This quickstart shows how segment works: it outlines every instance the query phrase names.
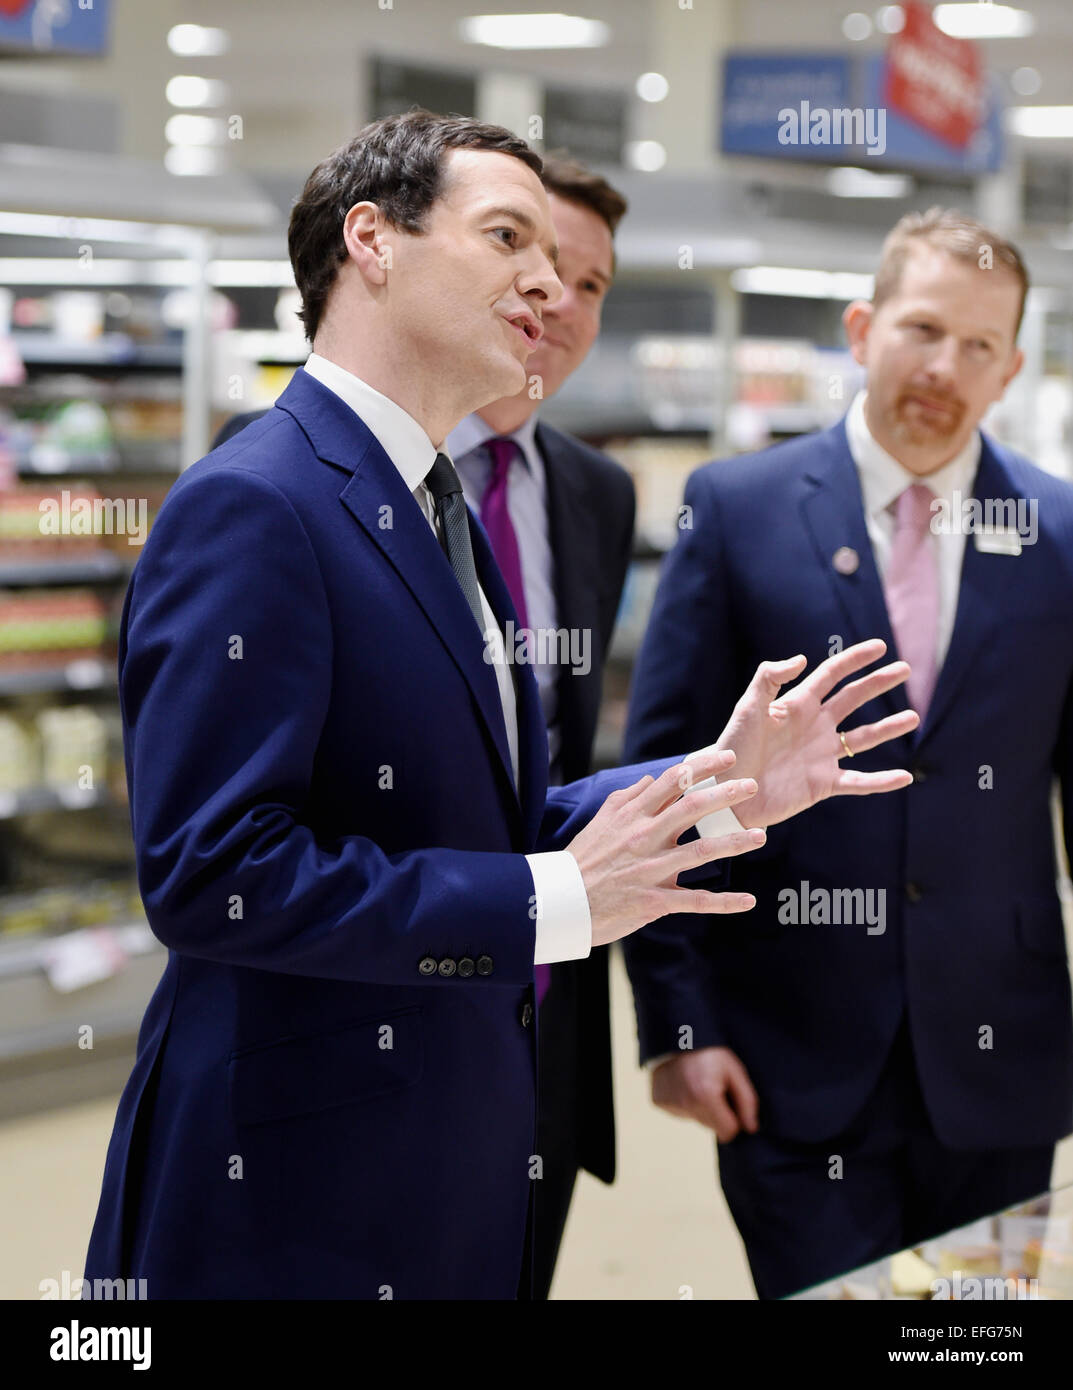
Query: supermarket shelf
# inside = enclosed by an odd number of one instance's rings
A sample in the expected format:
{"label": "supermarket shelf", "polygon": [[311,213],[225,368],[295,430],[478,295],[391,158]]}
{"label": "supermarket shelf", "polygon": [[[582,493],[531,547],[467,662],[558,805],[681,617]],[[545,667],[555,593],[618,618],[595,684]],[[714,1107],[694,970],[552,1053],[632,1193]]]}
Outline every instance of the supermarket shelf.
{"label": "supermarket shelf", "polygon": [[16,467],[19,475],[39,477],[61,475],[108,474],[125,472],[176,474],[180,471],[181,446],[177,440],[121,441],[114,449],[98,451],[66,452],[53,450],[47,446],[36,446],[32,451],[17,458]]}
{"label": "supermarket shelf", "polygon": [[182,366],[182,343],[136,343],[125,334],[109,333],[89,342],[78,342],[62,339],[45,331],[23,330],[14,332],[12,337],[16,350],[26,366],[119,367],[146,367],[158,369],[180,370]]}
{"label": "supermarket shelf", "polygon": [[107,803],[111,799],[106,789],[86,789],[73,785],[56,787],[40,786],[18,791],[0,789],[0,820],[51,810],[76,810],[89,808]]}
{"label": "supermarket shelf", "polygon": [[110,552],[91,553],[76,561],[23,561],[0,565],[0,586],[12,587],[17,586],[64,585],[115,581],[124,578],[129,574],[133,561],[127,562]]}
{"label": "supermarket shelf", "polygon": [[67,690],[86,690],[114,686],[118,683],[114,659],[105,661],[97,657],[86,657],[61,666],[42,668],[35,670],[0,672],[0,696]]}
{"label": "supermarket shelf", "polygon": [[[24,938],[0,939],[0,979],[22,976],[46,969],[49,958],[64,939],[64,934],[50,935],[35,933]],[[109,933],[126,956],[131,957],[144,955],[163,949],[144,920],[101,925],[101,930]],[[9,1036],[0,1035],[0,1056],[9,1056],[14,1050],[22,1050],[22,1045],[13,1044]]]}

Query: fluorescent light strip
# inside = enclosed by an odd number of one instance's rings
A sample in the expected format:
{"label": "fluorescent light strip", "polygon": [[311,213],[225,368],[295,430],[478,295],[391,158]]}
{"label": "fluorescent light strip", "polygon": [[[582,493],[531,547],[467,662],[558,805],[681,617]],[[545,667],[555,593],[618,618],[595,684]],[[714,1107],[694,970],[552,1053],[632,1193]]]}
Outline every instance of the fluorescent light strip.
{"label": "fluorescent light strip", "polygon": [[49,237],[74,240],[94,240],[165,246],[184,244],[189,235],[188,229],[165,224],[150,224],[89,217],[71,217],[49,214],[0,212],[0,232],[15,235]]}
{"label": "fluorescent light strip", "polygon": [[601,21],[556,12],[544,13],[471,16],[460,21],[459,30],[465,42],[507,49],[555,49],[604,46],[610,38],[610,27]]}
{"label": "fluorescent light strip", "polygon": [[1073,105],[1059,106],[1034,106],[1012,107],[1007,110],[1006,116],[1008,128],[1016,134],[1030,138],[1073,138]]}
{"label": "fluorescent light strip", "polygon": [[986,3],[942,3],[935,7],[932,16],[936,26],[948,35],[965,38],[1006,38],[1023,37],[1033,33],[1036,26],[1035,18],[1030,12],[1005,5]]}
{"label": "fluorescent light strip", "polygon": [[[194,267],[185,259],[140,261],[128,258],[96,258],[87,264],[66,257],[0,258],[0,282],[12,285],[141,285],[186,286],[195,283]],[[294,276],[288,260],[216,260],[208,264],[207,280],[212,286],[283,288],[294,288]]]}
{"label": "fluorescent light strip", "polygon": [[730,276],[732,288],[743,293],[841,300],[871,297],[874,281],[873,275],[845,272],[831,272],[809,269],[769,266],[758,266],[736,270]]}

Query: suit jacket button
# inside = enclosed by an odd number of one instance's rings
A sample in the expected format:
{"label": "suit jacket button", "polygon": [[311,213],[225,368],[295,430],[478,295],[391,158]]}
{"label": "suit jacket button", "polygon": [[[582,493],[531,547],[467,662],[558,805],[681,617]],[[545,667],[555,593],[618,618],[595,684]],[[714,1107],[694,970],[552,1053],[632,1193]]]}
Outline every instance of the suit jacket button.
{"label": "suit jacket button", "polygon": [[533,1018],[533,1006],[527,1001],[523,1007],[521,1013],[521,1024],[523,1028],[528,1027]]}
{"label": "suit jacket button", "polygon": [[462,957],[458,963],[458,975],[462,978],[469,978],[475,973],[475,963],[473,959],[469,957]]}
{"label": "suit jacket button", "polygon": [[908,901],[914,904],[919,902],[923,896],[923,892],[919,884],[914,881],[908,881],[905,886],[905,894]]}
{"label": "suit jacket button", "polygon": [[487,955],[481,955],[476,962],[476,970],[479,976],[489,976],[493,971],[493,961],[491,957]]}
{"label": "suit jacket button", "polygon": [[445,958],[439,962],[438,971],[439,975],[446,978],[454,975],[457,967],[455,961],[449,958]]}
{"label": "suit jacket button", "polygon": [[421,959],[418,966],[419,972],[423,975],[427,976],[437,972],[438,964],[434,958],[427,956]]}

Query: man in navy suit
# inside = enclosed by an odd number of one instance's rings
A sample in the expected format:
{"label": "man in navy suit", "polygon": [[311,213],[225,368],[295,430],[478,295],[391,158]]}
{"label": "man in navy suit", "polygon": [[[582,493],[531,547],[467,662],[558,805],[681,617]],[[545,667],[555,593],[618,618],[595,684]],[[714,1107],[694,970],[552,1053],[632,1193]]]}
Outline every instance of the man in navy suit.
{"label": "man in navy suit", "polygon": [[[557,274],[564,293],[543,315],[544,335],[527,362],[528,387],[465,418],[447,438],[468,502],[483,519],[515,604],[534,632],[564,629],[584,636],[566,661],[538,645],[532,665],[548,730],[550,785],[568,783],[589,775],[607,653],[632,552],[635,500],[630,474],[612,459],[538,418],[538,409],[582,363],[599,334],[602,307],[614,273],[613,235],[626,209],[625,199],[600,176],[567,159],[545,157],[542,174],[558,242]],[[534,1183],[533,1293],[548,1296],[579,1167],[608,1183],[614,1179],[615,1153],[607,949],[596,949],[587,958],[551,964],[544,991],[538,979],[538,1150],[543,1163],[541,1180]],[[496,502],[499,490],[507,493],[509,526]],[[511,570],[511,554],[518,554],[519,568]]]}
{"label": "man in navy suit", "polygon": [[898,748],[914,776],[906,791],[862,805],[828,801],[776,830],[734,876],[758,898],[750,919],[717,933],[672,916],[625,944],[655,1104],[716,1131],[721,1181],[762,1298],[785,1295],[1046,1189],[1056,1140],[1070,1131],[1073,1106],[1073,1027],[1050,809],[1052,778],[1060,778],[1068,848],[1073,823],[1073,490],[982,434],[978,422],[1022,365],[1016,339],[1028,280],[1019,253],[1002,238],[958,214],[935,209],[903,219],[884,244],[873,301],[850,304],[843,319],[855,359],[867,369],[867,388],[836,427],[747,457],[705,465],[688,482],[680,539],[665,568],[636,672],[625,751],[632,759],[703,741],[732,714],[739,677],[760,649],[799,649],[811,657],[877,632],[913,666],[907,692],[892,691],[864,713],[875,718],[914,703],[923,722]]}
{"label": "man in navy suit", "polygon": [[[677,886],[678,875],[764,843],[762,829],[830,794],[897,790],[909,773],[856,774],[838,766],[840,730],[861,704],[906,679],[906,663],[894,662],[825,697],[886,650],[875,640],[826,661],[787,697],[778,692],[805,667],[801,657],[758,668],[729,743],[547,790],[547,743],[535,679],[504,639],[518,619],[481,527],[472,522],[443,440],[465,414],[522,386],[544,308],[557,300],[556,245],[537,155],[500,127],[417,111],[371,124],[315,168],[292,211],[288,244],[313,352],[271,412],[181,475],[162,507],[128,588],[119,639],[120,697],[137,869],[148,920],[170,955],[143,1022],[135,1067],[120,1102],[87,1259],[86,1279],[145,1278],[149,1297],[512,1298],[527,1284],[522,1258],[534,1162],[534,968],[578,956],[677,908],[712,914],[751,907],[750,895]],[[840,734],[866,750],[916,725],[915,713]],[[748,828],[723,829],[736,804]]]}

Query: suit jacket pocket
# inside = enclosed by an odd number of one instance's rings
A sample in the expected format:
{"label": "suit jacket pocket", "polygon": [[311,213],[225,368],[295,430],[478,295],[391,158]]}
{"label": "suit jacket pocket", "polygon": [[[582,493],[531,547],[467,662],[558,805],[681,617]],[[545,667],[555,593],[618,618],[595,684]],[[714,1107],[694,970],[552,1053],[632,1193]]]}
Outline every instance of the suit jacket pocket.
{"label": "suit jacket pocket", "polygon": [[1066,959],[1065,933],[1060,905],[1055,897],[1041,896],[1019,901],[1016,910],[1016,928],[1019,941],[1030,953],[1057,961]]}
{"label": "suit jacket pocket", "polygon": [[419,1081],[424,1057],[421,1008],[414,1005],[312,1035],[287,1038],[232,1053],[228,1064],[232,1113],[238,1124],[258,1124],[362,1101],[406,1088]]}

